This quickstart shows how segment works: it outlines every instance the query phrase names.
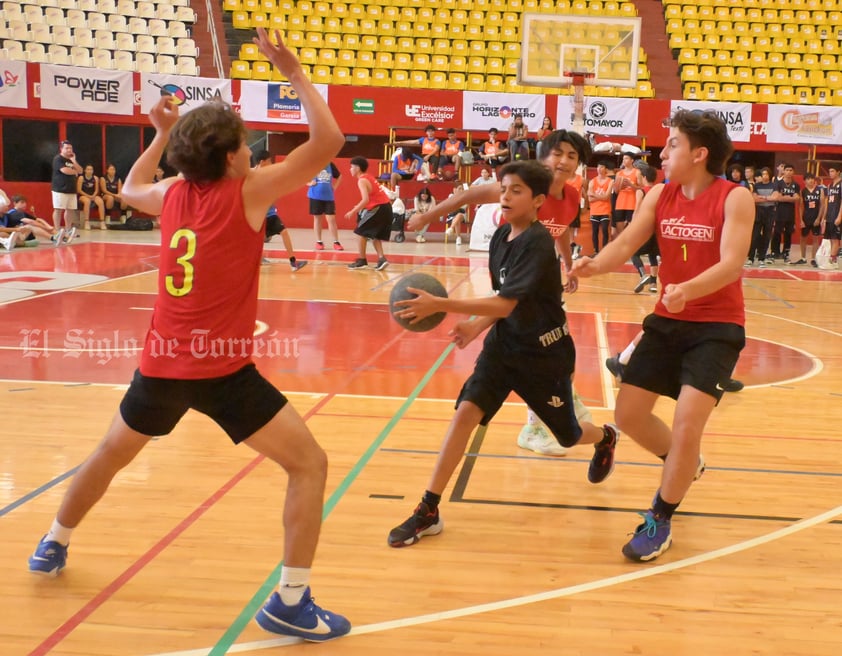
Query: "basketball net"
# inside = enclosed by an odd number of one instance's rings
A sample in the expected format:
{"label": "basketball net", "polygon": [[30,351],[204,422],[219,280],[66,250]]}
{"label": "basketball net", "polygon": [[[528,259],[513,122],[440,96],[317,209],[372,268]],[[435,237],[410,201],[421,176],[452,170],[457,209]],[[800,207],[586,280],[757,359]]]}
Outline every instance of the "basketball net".
{"label": "basketball net", "polygon": [[584,89],[586,81],[594,77],[594,73],[585,71],[564,71],[563,76],[571,79],[571,85],[574,91],[573,98],[572,130],[584,136],[585,136],[584,113],[585,96]]}

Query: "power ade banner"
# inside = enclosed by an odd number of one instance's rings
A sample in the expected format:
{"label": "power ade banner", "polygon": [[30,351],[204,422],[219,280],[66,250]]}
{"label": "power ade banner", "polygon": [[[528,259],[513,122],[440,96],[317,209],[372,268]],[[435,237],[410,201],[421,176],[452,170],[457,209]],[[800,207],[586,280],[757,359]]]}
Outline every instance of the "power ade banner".
{"label": "power ade banner", "polygon": [[521,115],[530,132],[536,131],[541,125],[546,114],[546,100],[545,95],[484,92],[463,92],[463,129],[477,131],[495,128],[501,133],[501,140],[504,140],[515,114]]}
{"label": "power ade banner", "polygon": [[0,61],[0,106],[4,107],[24,109],[28,108],[27,95],[27,85],[26,62],[20,61]]}
{"label": "power ade banner", "polygon": [[805,106],[783,105],[768,105],[767,142],[782,143],[816,144],[839,145],[842,141],[842,108],[809,107]]}
{"label": "power ade banner", "polygon": [[726,123],[732,142],[749,142],[751,135],[752,105],[748,103],[724,103],[697,101],[680,100],[671,102],[671,114],[681,109],[695,111],[713,111]]}
{"label": "power ade banner", "polygon": [[[289,124],[307,124],[307,117],[296,92],[290,84],[274,83],[242,80],[239,103],[241,116],[246,121],[282,123]],[[328,96],[328,85],[317,84],[314,85],[327,103]]]}
{"label": "power ade banner", "polygon": [[[584,101],[584,125],[587,132],[606,136],[621,135],[638,136],[639,99],[586,97]],[[555,124],[556,129],[571,129],[573,125],[573,96],[558,96],[557,114]]]}
{"label": "power ade banner", "polygon": [[40,69],[40,89],[42,109],[62,110],[68,112],[98,113],[116,115],[132,115],[134,111],[133,73],[125,71],[112,71],[90,68],[41,64]]}
{"label": "power ade banner", "polygon": [[233,101],[230,79],[202,78],[197,77],[153,74],[141,74],[140,81],[141,112],[147,115],[152,107],[160,100],[161,96],[170,96],[173,103],[179,108],[179,114],[183,115],[209,101],[221,101],[230,105]]}

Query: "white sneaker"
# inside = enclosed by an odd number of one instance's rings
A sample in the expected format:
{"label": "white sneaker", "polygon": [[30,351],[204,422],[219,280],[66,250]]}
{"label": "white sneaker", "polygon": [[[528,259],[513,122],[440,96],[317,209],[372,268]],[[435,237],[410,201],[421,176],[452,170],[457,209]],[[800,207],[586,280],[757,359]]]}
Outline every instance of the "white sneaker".
{"label": "white sneaker", "polygon": [[416,242],[419,243],[424,243],[427,241],[426,240],[423,235],[419,234],[416,237]]}
{"label": "white sneaker", "polygon": [[543,426],[527,424],[523,428],[519,434],[517,442],[519,447],[544,455],[557,456],[562,456],[567,453],[567,449],[560,444]]}
{"label": "white sneaker", "polygon": [[15,246],[17,241],[17,233],[12,232],[7,238],[0,238],[0,244],[8,251],[12,250]]}
{"label": "white sneaker", "polygon": [[54,243],[53,245],[56,247],[61,246],[64,242],[65,229],[60,228],[55,235],[51,238]]}
{"label": "white sneaker", "polygon": [[461,237],[457,237],[455,241],[455,245],[457,246],[461,246],[462,245],[462,241]]}
{"label": "white sneaker", "polygon": [[65,234],[64,239],[65,243],[69,243],[75,239],[77,235],[77,230],[75,226],[74,226]]}
{"label": "white sneaker", "polygon": [[454,232],[452,227],[448,227],[445,232],[446,236],[449,238],[454,236]]}

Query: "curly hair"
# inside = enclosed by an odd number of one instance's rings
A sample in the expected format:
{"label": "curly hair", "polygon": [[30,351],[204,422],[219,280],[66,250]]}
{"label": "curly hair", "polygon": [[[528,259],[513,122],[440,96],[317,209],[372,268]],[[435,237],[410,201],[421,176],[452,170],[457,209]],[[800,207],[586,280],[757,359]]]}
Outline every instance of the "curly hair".
{"label": "curly hair", "polygon": [[167,162],[182,174],[185,179],[196,182],[212,182],[223,178],[227,169],[227,155],[240,149],[247,136],[246,128],[240,116],[224,103],[213,101],[204,104],[180,118],[172,129],[167,150]]}
{"label": "curly hair", "polygon": [[687,137],[692,148],[706,147],[708,151],[708,157],[706,161],[706,169],[708,173],[717,176],[722,175],[725,169],[725,165],[734,150],[726,125],[722,119],[714,111],[679,110],[670,118],[670,127],[676,128]]}

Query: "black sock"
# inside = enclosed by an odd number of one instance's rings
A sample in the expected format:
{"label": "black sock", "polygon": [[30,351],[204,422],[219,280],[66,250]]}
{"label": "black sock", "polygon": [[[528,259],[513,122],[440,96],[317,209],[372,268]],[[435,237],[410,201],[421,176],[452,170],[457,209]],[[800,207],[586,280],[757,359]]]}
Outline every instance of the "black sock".
{"label": "black sock", "polygon": [[652,514],[658,519],[670,519],[680,504],[681,503],[671,504],[664,501],[659,490],[652,505]]}
{"label": "black sock", "polygon": [[429,507],[431,511],[435,511],[441,500],[441,495],[433,493],[426,489],[421,501]]}
{"label": "black sock", "polygon": [[637,269],[639,274],[641,278],[646,276],[645,269],[642,267],[638,267]]}

